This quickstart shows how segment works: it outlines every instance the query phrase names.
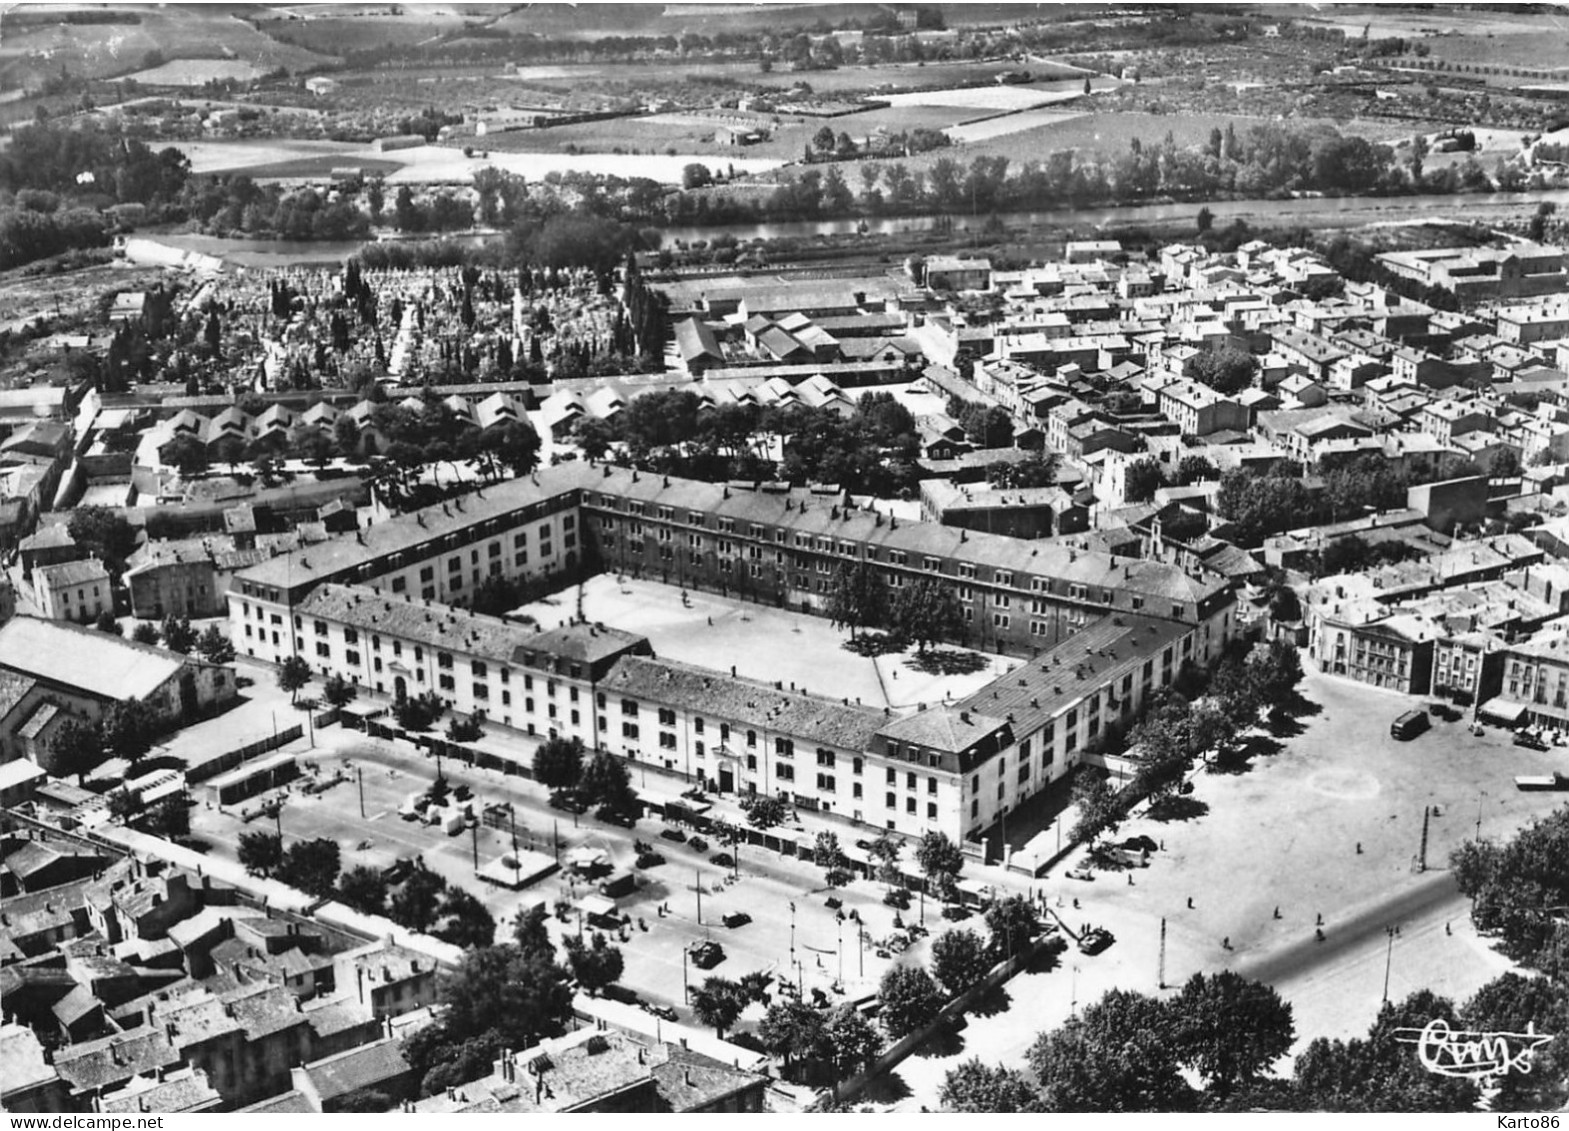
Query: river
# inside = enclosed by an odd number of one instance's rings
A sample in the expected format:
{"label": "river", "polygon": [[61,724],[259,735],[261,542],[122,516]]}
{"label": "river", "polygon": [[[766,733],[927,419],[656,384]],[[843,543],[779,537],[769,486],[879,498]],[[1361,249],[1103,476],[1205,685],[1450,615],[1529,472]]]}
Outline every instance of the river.
{"label": "river", "polygon": [[[1195,217],[1201,208],[1207,206],[1219,224],[1241,217],[1258,227],[1328,219],[1336,226],[1415,218],[1429,212],[1453,219],[1551,202],[1562,208],[1569,206],[1569,190],[1539,190],[1515,193],[1473,194],[1432,194],[1404,196],[1226,200],[1089,208],[1070,208],[1001,214],[1001,218],[1009,227],[1043,225],[1133,226]],[[742,240],[848,234],[864,229],[873,234],[928,231],[938,219],[934,215],[812,221],[790,221],[662,228],[667,242],[693,242],[727,234]],[[964,229],[971,221],[955,217],[955,228]]]}
{"label": "river", "polygon": [[[1512,193],[1228,200],[1004,213],[1000,218],[1011,227],[1043,225],[1068,226],[1131,226],[1195,218],[1201,208],[1208,207],[1218,226],[1240,217],[1257,226],[1319,223],[1331,227],[1415,219],[1429,213],[1447,219],[1476,218],[1550,202],[1569,210],[1569,188]],[[910,216],[661,227],[666,244],[693,243],[726,234],[741,240],[852,234],[862,229],[877,235],[928,231],[936,224],[936,216]],[[220,257],[235,265],[262,268],[341,262],[364,246],[362,242],[299,242],[225,238],[196,234],[149,235],[147,239]],[[470,233],[448,237],[477,245],[495,236]],[[955,228],[962,231],[973,221],[956,217]]]}

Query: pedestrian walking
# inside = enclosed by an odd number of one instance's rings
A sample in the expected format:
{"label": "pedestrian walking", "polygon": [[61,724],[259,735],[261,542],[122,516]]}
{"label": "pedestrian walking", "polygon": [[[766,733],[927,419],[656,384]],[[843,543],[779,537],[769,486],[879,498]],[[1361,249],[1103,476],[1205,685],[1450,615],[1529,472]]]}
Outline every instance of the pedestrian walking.
{"label": "pedestrian walking", "polygon": [[1321,928],[1315,929],[1315,935],[1316,941],[1321,942],[1325,941],[1325,935]]}
{"label": "pedestrian walking", "polygon": [[1194,909],[1194,902],[1193,897],[1189,896],[1187,899],[1187,909]]}
{"label": "pedestrian walking", "polygon": [[1356,854],[1359,855],[1363,854],[1363,848],[1361,842],[1356,842]]}
{"label": "pedestrian walking", "polygon": [[1316,916],[1316,926],[1322,926],[1323,920],[1322,914],[1318,913]]}
{"label": "pedestrian walking", "polygon": [[1451,936],[1452,934],[1451,924],[1448,922],[1446,922],[1445,932],[1446,930],[1446,936]]}
{"label": "pedestrian walking", "polygon": [[1127,880],[1128,886],[1135,886],[1133,877],[1130,872],[1127,876]]}
{"label": "pedestrian walking", "polygon": [[1280,910],[1277,905],[1274,910],[1273,917],[1275,920],[1279,920],[1282,918]]}
{"label": "pedestrian walking", "polygon": [[1223,949],[1230,951],[1232,949],[1229,936],[1223,937],[1222,945]]}
{"label": "pedestrian walking", "polygon": [[1080,909],[1080,904],[1078,898],[1075,897],[1073,900],[1073,905],[1074,909]]}

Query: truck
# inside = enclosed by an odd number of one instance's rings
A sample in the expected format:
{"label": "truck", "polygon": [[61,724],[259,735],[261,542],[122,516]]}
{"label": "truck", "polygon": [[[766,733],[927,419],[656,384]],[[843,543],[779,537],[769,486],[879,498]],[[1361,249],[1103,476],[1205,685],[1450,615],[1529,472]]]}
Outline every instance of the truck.
{"label": "truck", "polygon": [[408,795],[405,801],[399,810],[399,817],[405,821],[422,819],[422,806],[425,796],[422,792],[416,792]]}
{"label": "truck", "polygon": [[1426,711],[1421,709],[1415,709],[1401,714],[1391,725],[1391,735],[1398,740],[1405,741],[1416,737],[1428,729],[1430,725],[1430,719]]}
{"label": "truck", "polygon": [[464,814],[458,807],[454,806],[444,811],[442,826],[444,832],[451,837],[459,834],[465,829],[467,822]]}

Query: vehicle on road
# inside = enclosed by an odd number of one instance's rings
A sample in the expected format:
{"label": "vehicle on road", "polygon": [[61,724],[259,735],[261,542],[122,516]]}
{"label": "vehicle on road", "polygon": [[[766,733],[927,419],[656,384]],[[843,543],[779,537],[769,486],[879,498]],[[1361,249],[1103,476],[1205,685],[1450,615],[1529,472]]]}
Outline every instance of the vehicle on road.
{"label": "vehicle on road", "polygon": [[725,953],[723,947],[719,944],[710,940],[694,944],[689,951],[693,963],[700,969],[710,969],[717,965],[725,959]]}
{"label": "vehicle on road", "polygon": [[1549,749],[1549,743],[1540,735],[1528,729],[1522,729],[1514,734],[1513,741],[1514,745],[1540,751],[1545,751]]}
{"label": "vehicle on road", "polygon": [[1107,949],[1114,940],[1114,936],[1103,927],[1092,927],[1083,933],[1078,942],[1078,950],[1087,955],[1095,955]]}
{"label": "vehicle on road", "polygon": [[734,857],[729,852],[719,852],[710,857],[711,862],[718,866],[726,868],[734,867],[736,862]]}
{"label": "vehicle on road", "polygon": [[587,806],[574,790],[554,790],[549,796],[549,805],[556,809],[581,814],[586,811]]}
{"label": "vehicle on road", "polygon": [[699,852],[706,852],[708,848],[708,843],[701,837],[693,836],[687,842],[688,846]]}
{"label": "vehicle on road", "polygon": [[1517,789],[1524,791],[1569,791],[1569,775],[1557,772],[1546,775],[1524,775],[1516,776],[1515,781]]}
{"label": "vehicle on road", "polygon": [[1430,718],[1426,711],[1421,709],[1415,709],[1401,714],[1391,725],[1391,734],[1396,740],[1405,741],[1415,738],[1430,727]]}
{"label": "vehicle on road", "polygon": [[728,913],[722,916],[722,922],[727,928],[735,929],[748,924],[752,922],[752,918],[748,913],[737,911]]}
{"label": "vehicle on road", "polygon": [[685,834],[677,829],[667,827],[661,830],[659,835],[663,839],[677,843],[685,843],[687,839]]}
{"label": "vehicle on road", "polygon": [[652,868],[666,863],[664,855],[654,851],[639,853],[636,859],[636,866],[641,869]]}
{"label": "vehicle on road", "polygon": [[646,1012],[661,1019],[674,1022],[679,1020],[679,1014],[673,1006],[656,1004],[641,1000],[638,1004]]}

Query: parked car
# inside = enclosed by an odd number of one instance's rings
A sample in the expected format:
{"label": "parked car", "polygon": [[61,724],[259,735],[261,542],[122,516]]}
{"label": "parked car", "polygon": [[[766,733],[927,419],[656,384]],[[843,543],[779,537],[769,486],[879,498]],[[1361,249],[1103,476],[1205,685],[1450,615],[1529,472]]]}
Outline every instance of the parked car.
{"label": "parked car", "polygon": [[706,852],[709,846],[707,842],[702,838],[697,836],[692,836],[687,842],[689,846],[696,851],[701,852]]}
{"label": "parked car", "polygon": [[401,857],[382,869],[381,876],[384,882],[390,885],[400,884],[413,870],[413,861],[407,857]]}
{"label": "parked car", "polygon": [[656,1004],[641,1000],[640,1007],[646,1012],[664,1020],[673,1022],[679,1020],[679,1014],[673,1006]]}
{"label": "parked car", "polygon": [[1109,947],[1115,939],[1105,928],[1093,927],[1083,933],[1078,943],[1078,949],[1083,953],[1089,955],[1097,954]]}
{"label": "parked car", "polygon": [[677,843],[684,843],[687,839],[685,834],[681,831],[677,829],[668,827],[661,830],[659,835],[663,839]]}
{"label": "parked car", "polygon": [[645,869],[658,866],[666,863],[665,859],[660,853],[651,851],[638,854],[636,861],[636,867]]}
{"label": "parked car", "polygon": [[1147,835],[1141,834],[1129,838],[1124,841],[1122,847],[1130,851],[1139,852],[1154,852],[1158,850],[1158,843]]}
{"label": "parked car", "polygon": [[733,868],[736,863],[735,858],[729,853],[724,851],[713,854],[710,858],[711,862],[716,865],[723,868]]}
{"label": "parked car", "polygon": [[467,801],[473,796],[472,791],[467,784],[459,784],[454,791],[454,797],[459,801]]}
{"label": "parked car", "polygon": [[710,969],[724,960],[725,955],[722,945],[712,941],[705,941],[693,945],[690,951],[692,962],[701,969]]}
{"label": "parked car", "polygon": [[728,913],[722,916],[722,922],[727,928],[736,929],[749,923],[753,920],[750,915],[744,912],[737,911]]}
{"label": "parked car", "polygon": [[1549,749],[1549,743],[1537,734],[1527,729],[1523,729],[1515,733],[1513,740],[1514,745],[1540,751],[1545,751]]}

